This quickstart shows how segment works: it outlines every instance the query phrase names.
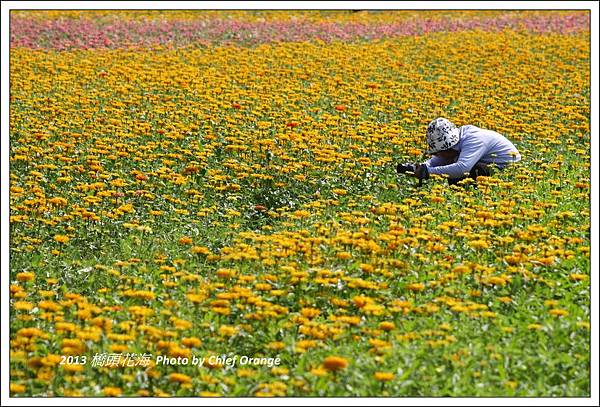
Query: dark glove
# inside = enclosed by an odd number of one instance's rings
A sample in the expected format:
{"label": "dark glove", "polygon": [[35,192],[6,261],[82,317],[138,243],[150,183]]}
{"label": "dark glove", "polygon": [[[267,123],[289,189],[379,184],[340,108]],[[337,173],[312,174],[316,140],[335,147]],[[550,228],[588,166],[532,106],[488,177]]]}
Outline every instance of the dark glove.
{"label": "dark glove", "polygon": [[398,164],[396,168],[397,172],[397,173],[402,174],[409,172],[415,173],[416,169],[416,165],[411,163],[404,163],[402,164]]}
{"label": "dark glove", "polygon": [[428,168],[426,164],[420,164],[418,168],[415,173],[416,176],[420,181],[425,180],[429,178],[429,172]]}

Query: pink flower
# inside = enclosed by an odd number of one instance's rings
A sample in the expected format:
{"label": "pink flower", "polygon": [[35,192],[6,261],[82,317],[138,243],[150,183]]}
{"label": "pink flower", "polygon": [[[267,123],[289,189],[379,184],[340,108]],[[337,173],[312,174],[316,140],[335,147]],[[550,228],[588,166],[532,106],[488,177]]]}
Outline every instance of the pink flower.
{"label": "pink flower", "polygon": [[538,33],[551,33],[570,34],[589,30],[590,20],[589,13],[576,11],[571,13],[546,13],[538,15],[524,15],[513,11],[496,17],[461,19],[452,17],[431,19],[428,14],[418,17],[383,23],[366,19],[362,21],[337,21],[330,19],[319,21],[303,18],[297,18],[285,20],[247,21],[223,18],[204,18],[199,13],[199,19],[121,20],[118,13],[101,19],[90,19],[82,12],[81,18],[64,18],[45,20],[23,17],[23,12],[18,16],[11,16],[11,47],[20,47],[64,50],[73,48],[86,49],[108,48],[151,47],[161,44],[170,47],[193,45],[204,46],[211,44],[244,44],[248,45],[273,42],[321,40],[326,42],[367,40],[421,35],[436,32],[452,32],[473,30],[500,31],[507,29],[523,30]]}

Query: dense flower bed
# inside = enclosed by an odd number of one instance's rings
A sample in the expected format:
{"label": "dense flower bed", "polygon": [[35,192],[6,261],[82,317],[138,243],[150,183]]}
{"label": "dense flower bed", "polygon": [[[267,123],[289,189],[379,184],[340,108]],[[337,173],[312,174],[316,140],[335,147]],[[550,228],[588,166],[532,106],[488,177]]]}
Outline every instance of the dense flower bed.
{"label": "dense flower bed", "polygon": [[[91,12],[17,12],[11,17],[10,128],[10,277],[11,309],[10,356],[11,394],[28,396],[512,396],[589,396],[590,308],[590,88],[588,15],[584,12],[409,12],[387,13],[235,12]],[[395,162],[422,160],[427,122],[438,116],[499,131],[514,142],[524,160],[477,183],[448,187],[444,179],[434,178],[418,188],[414,179],[395,174]],[[187,358],[203,365],[181,364]]]}

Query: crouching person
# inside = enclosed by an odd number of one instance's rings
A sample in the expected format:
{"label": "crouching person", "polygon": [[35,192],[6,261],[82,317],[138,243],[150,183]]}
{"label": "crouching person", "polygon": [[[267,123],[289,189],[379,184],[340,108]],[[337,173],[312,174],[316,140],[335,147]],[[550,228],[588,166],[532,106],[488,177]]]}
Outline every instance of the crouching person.
{"label": "crouching person", "polygon": [[512,143],[502,135],[494,131],[482,129],[472,125],[466,125],[459,128],[447,119],[439,118],[432,121],[429,125],[427,131],[428,154],[433,155],[430,159],[420,164],[411,165],[401,164],[396,167],[398,172],[412,172],[421,180],[429,178],[430,174],[444,175],[448,177],[448,181],[451,186],[468,177],[475,179],[479,176],[491,176],[491,166],[501,169],[521,159],[520,153]]}

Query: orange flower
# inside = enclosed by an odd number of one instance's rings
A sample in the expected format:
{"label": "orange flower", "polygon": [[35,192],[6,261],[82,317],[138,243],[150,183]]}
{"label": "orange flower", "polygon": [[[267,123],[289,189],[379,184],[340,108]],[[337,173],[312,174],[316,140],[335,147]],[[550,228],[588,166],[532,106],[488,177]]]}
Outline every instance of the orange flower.
{"label": "orange flower", "polygon": [[395,328],[395,324],[392,322],[384,321],[379,324],[379,328],[385,331],[390,331],[394,329]]}
{"label": "orange flower", "polygon": [[336,356],[330,356],[325,359],[323,363],[323,367],[327,370],[332,371],[336,371],[345,369],[348,365],[348,361],[344,358]]}
{"label": "orange flower", "polygon": [[186,245],[188,245],[192,243],[193,242],[192,238],[184,236],[179,239],[179,244]]}
{"label": "orange flower", "polygon": [[221,268],[216,271],[216,275],[219,277],[224,278],[230,278],[236,275],[236,271],[232,269]]}
{"label": "orange flower", "polygon": [[35,278],[35,275],[33,273],[29,272],[21,272],[16,275],[17,280],[22,282],[31,281]]}
{"label": "orange flower", "polygon": [[210,249],[206,247],[200,246],[195,246],[190,249],[190,251],[194,254],[199,254],[206,255],[210,254]]}

